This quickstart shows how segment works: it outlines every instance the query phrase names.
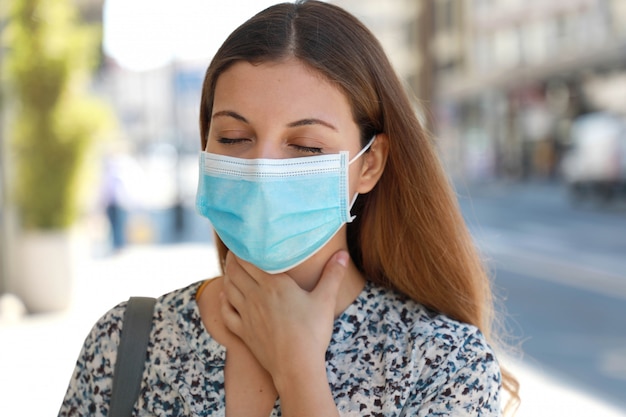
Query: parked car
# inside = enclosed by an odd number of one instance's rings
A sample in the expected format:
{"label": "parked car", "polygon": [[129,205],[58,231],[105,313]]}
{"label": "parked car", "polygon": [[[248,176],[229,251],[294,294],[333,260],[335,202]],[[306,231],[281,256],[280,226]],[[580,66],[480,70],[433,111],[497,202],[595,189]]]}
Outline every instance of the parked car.
{"label": "parked car", "polygon": [[603,112],[582,115],[573,122],[571,130],[571,144],[562,161],[561,170],[571,195],[575,201],[587,199],[611,200],[619,194],[626,192],[626,119],[617,115]]}

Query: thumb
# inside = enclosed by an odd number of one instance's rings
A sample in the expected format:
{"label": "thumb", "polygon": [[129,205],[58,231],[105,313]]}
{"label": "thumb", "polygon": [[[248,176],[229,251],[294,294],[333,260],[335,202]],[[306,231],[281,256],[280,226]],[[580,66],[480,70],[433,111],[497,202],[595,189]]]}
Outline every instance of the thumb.
{"label": "thumb", "polygon": [[315,296],[326,302],[331,301],[334,305],[340,285],[345,275],[347,268],[349,257],[348,253],[344,250],[340,250],[333,255],[324,267],[321,277],[313,292]]}

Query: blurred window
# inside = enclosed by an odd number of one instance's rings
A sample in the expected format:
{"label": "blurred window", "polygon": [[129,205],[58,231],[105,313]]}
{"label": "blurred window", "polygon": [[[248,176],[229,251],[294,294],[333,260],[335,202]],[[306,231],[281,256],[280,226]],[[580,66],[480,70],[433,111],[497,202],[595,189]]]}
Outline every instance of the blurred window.
{"label": "blurred window", "polygon": [[503,28],[495,33],[494,44],[494,57],[496,61],[496,65],[501,68],[510,68],[520,64],[520,47],[519,30],[515,26],[510,28]]}
{"label": "blurred window", "polygon": [[436,24],[438,30],[446,30],[450,31],[455,29],[454,9],[454,5],[452,0],[437,0],[435,4],[435,8]]}
{"label": "blurred window", "polygon": [[626,38],[626,1],[622,0],[612,0],[610,6],[610,10],[609,15],[612,20],[612,28],[615,35],[619,37]]}

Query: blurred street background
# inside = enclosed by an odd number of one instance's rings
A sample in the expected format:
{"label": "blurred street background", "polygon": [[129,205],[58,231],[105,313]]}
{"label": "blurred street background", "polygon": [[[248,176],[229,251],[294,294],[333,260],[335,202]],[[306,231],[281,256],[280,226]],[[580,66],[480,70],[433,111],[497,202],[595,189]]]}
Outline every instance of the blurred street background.
{"label": "blurred street background", "polygon": [[[234,0],[220,3],[198,0],[11,0],[0,3],[0,384],[0,415],[55,415],[83,339],[93,322],[111,306],[133,295],[156,295],[217,274],[210,225],[193,210],[199,146],[198,111],[203,74],[216,48],[239,23],[275,1]],[[334,0],[364,21],[378,36],[415,101],[415,109],[434,138],[457,193],[461,209],[491,271],[509,341],[519,352],[509,352],[511,366],[522,380],[522,416],[626,416],[626,0]],[[78,90],[89,100],[63,108]],[[62,246],[48,255],[53,240]]]}

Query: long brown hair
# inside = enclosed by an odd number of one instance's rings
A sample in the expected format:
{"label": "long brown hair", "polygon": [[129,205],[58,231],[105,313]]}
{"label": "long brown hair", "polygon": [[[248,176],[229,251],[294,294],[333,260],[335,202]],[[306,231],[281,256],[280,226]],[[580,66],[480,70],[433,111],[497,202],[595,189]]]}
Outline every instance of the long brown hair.
{"label": "long brown hair", "polygon": [[[316,70],[344,91],[351,105],[354,119],[360,128],[362,145],[375,133],[383,132],[389,137],[389,154],[385,169],[377,185],[367,194],[359,196],[353,210],[356,220],[348,225],[348,244],[352,259],[369,280],[398,290],[420,303],[457,320],[477,326],[492,343],[493,304],[489,278],[459,210],[455,196],[441,165],[433,143],[419,123],[409,98],[378,41],[368,29],[352,15],[337,6],[317,1],[300,1],[275,5],[257,14],[233,32],[217,52],[208,69],[204,81],[200,111],[200,125],[202,148],[206,147],[216,82],[221,73],[238,61],[258,63],[295,57]],[[502,369],[504,387],[509,393],[513,403],[518,401],[518,384],[513,376]],[[227,250],[220,240],[216,238],[220,259],[223,264]]]}

